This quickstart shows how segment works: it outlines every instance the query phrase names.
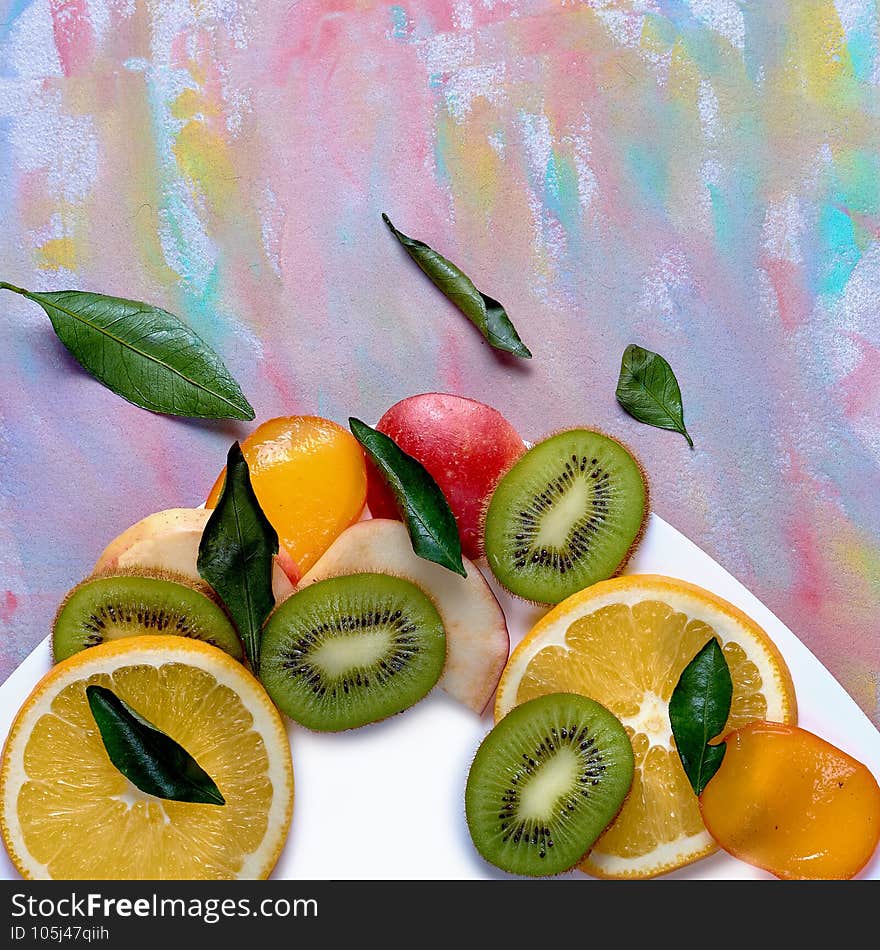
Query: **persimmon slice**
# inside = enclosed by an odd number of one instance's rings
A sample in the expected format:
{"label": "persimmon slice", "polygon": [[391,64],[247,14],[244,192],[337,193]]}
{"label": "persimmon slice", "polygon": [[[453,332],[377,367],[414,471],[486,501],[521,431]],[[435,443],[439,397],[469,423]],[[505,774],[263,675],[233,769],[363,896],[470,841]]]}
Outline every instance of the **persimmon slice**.
{"label": "persimmon slice", "polygon": [[[291,416],[271,419],[263,423],[240,444],[248,464],[254,491],[263,510],[278,534],[281,545],[286,549],[303,574],[309,569],[343,530],[358,520],[365,505],[367,483],[364,457],[360,446],[351,434],[333,421],[313,416]],[[225,477],[225,469],[217,480],[206,502],[206,508],[215,508]]]}
{"label": "persimmon slice", "polygon": [[727,735],[727,750],[721,766],[699,798],[703,821],[719,845],[734,856],[784,879],[849,879],[866,865],[880,841],[880,786],[868,767],[823,739],[799,727],[768,722],[754,722]]}

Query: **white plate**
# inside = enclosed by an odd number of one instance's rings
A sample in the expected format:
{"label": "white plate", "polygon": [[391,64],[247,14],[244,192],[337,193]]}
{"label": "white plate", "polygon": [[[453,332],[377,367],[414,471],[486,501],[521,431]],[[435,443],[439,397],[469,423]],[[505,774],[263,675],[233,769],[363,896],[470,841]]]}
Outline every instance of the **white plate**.
{"label": "white plate", "polygon": [[[412,709],[385,722],[343,734],[313,734],[293,725],[289,727],[295,774],[295,804],[292,831],[273,877],[285,879],[473,879],[506,877],[479,859],[470,841],[464,817],[463,793],[469,764],[478,745],[492,724],[488,712],[481,720],[437,690]],[[816,658],[762,603],[703,551],[656,515],[652,515],[644,538],[626,573],[661,573],[696,583],[737,605],[762,626],[776,643],[791,669],[797,693],[801,725],[842,748],[880,775],[880,735],[857,705]],[[48,637],[0,687],[0,735],[6,736],[16,711],[51,663]],[[750,879],[771,877],[721,852],[662,878]],[[514,646],[544,611],[514,600],[493,585],[506,614]],[[880,849],[859,878],[880,879]],[[17,876],[4,851],[0,851],[0,877],[7,879]],[[577,871],[568,875],[590,880]]]}

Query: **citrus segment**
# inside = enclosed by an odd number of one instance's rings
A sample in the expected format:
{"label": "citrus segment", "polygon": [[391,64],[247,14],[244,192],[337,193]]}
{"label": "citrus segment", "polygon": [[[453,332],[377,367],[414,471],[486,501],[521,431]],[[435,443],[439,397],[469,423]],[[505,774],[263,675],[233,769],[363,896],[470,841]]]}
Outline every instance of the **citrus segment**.
{"label": "citrus segment", "polygon": [[[13,862],[24,877],[43,879],[241,879],[266,877],[278,858],[289,827],[294,792],[289,746],[282,720],[260,684],[240,665],[219,650],[199,642],[162,636],[144,636],[111,642],[77,654],[53,668],[37,686],[16,717],[4,750],[0,778],[0,829]],[[182,745],[219,786],[227,805],[219,806],[162,800],[138,790],[111,764],[88,706],[84,688],[91,683],[107,687],[147,719]]]}
{"label": "citrus segment", "polygon": [[[366,500],[366,468],[362,450],[352,435],[335,422],[315,416],[289,416],[269,420],[261,425],[242,442],[241,447],[248,465],[255,494],[264,512],[278,534],[280,540],[302,573],[306,572],[344,529],[359,519]],[[207,508],[215,507],[225,479],[225,469],[213,487],[206,503]]]}
{"label": "citrus segment", "polygon": [[796,704],[792,680],[780,653],[761,628],[735,607],[700,588],[678,580],[651,575],[632,575],[601,582],[570,597],[540,620],[513,653],[498,686],[495,715],[498,720],[514,706],[540,695],[561,691],[578,692],[605,705],[621,720],[630,736],[636,760],[633,786],[620,814],[580,866],[589,873],[607,877],[649,877],[678,868],[717,849],[701,820],[698,803],[675,751],[667,705],[683,668],[713,635],[721,644],[734,684],[733,701],[725,732],[759,718],[791,723],[796,720]]}

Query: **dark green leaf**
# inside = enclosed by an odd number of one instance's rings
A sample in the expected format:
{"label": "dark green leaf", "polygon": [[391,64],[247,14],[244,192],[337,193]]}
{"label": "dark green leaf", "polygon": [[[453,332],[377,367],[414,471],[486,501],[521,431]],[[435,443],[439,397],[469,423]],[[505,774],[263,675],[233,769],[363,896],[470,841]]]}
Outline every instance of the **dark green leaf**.
{"label": "dark green leaf", "polygon": [[616,394],[618,402],[632,416],[639,421],[657,427],[678,432],[685,437],[690,447],[693,448],[693,442],[684,424],[682,397],[678,382],[668,362],[661,356],[632,343],[624,351]]}
{"label": "dark green leaf", "polygon": [[720,766],[726,750],[726,743],[708,744],[720,734],[729,716],[732,697],[732,682],[726,659],[714,636],[696,655],[684,669],[669,701],[669,715],[676,746],[685,771],[698,796]]}
{"label": "dark green leaf", "polygon": [[349,418],[349,424],[352,432],[364,448],[395,496],[398,507],[407,525],[413,550],[419,557],[437,563],[462,576],[467,576],[463,563],[457,524],[443,492],[430,474],[419,461],[407,454],[389,437],[355,418]]}
{"label": "dark green leaf", "polygon": [[109,689],[95,684],[86,687],[87,699],[111,763],[138,789],[159,798],[184,802],[225,805],[225,799],[215,783],[186,750],[169,736],[142,717]]}
{"label": "dark green leaf", "polygon": [[531,358],[532,354],[521,340],[503,306],[497,301],[481,293],[467,276],[455,265],[423,242],[409,237],[396,229],[386,214],[382,214],[383,220],[411,257],[440,291],[445,294],[480,331],[493,347],[522,358]]}
{"label": "dark green leaf", "polygon": [[278,535],[263,512],[252,487],[248,466],[237,440],[229,449],[224,485],[216,506],[205,527],[200,544],[197,565],[199,573],[218,594],[238,627],[253,671],[258,671],[262,625],[275,605],[272,587],[273,558],[278,552]]}
{"label": "dark green leaf", "polygon": [[111,390],[136,405],[155,412],[198,418],[254,419],[254,411],[218,355],[185,323],[174,314],[141,302],[80,291],[31,292],[0,281],[0,287],[22,295],[44,308],[58,337],[84,369]]}

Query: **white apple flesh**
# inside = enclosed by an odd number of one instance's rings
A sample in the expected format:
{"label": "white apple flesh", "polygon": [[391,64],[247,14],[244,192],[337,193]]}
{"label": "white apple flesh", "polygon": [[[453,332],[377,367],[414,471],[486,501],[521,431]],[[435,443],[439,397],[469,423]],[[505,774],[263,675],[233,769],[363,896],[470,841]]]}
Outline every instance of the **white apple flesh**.
{"label": "white apple flesh", "polygon": [[299,589],[326,578],[367,572],[389,574],[407,579],[421,588],[434,603],[443,621],[447,639],[447,661],[438,684],[450,695],[478,713],[482,713],[491,699],[509,655],[509,636],[504,613],[479,569],[466,558],[462,559],[468,576],[464,578],[445,568],[417,556],[413,551],[406,527],[401,522],[387,519],[371,519],[355,523],[339,536],[300,582]]}
{"label": "white apple flesh", "polygon": [[[204,509],[176,508],[153,513],[127,529],[109,544],[96,563],[94,573],[103,573],[123,569],[128,570],[140,568],[173,572],[197,581],[201,580],[197,567],[198,550],[204,528],[212,512]],[[281,548],[273,564],[272,585],[275,599],[278,604],[292,593],[299,576],[299,571],[286,549]]]}

